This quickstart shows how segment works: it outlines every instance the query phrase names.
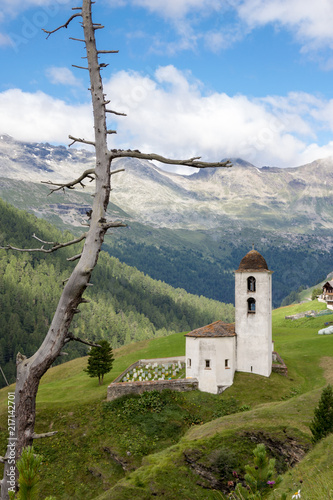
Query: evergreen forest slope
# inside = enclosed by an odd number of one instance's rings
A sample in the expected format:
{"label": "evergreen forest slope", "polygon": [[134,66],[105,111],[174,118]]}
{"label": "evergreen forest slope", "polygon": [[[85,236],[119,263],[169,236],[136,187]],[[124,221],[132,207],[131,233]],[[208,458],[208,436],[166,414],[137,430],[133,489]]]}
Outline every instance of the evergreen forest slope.
{"label": "evergreen forest slope", "polygon": [[[141,272],[102,252],[92,279],[94,286],[90,287],[86,294],[90,302],[81,307],[81,313],[76,316],[72,330],[75,336],[93,341],[103,338],[108,339],[114,348],[136,341],[162,336],[178,331],[190,330],[218,319],[233,321],[234,310],[233,306],[190,294],[179,288],[175,289],[160,281],[155,281]],[[63,285],[63,281],[67,279],[74,265],[65,259],[80,252],[80,248],[70,247],[50,255],[0,250],[0,365],[3,369],[8,380],[13,383],[15,374],[15,359],[18,352],[30,357],[40,345],[46,333],[56,307]],[[43,220],[19,210],[0,200],[0,246],[8,244],[22,248],[39,248],[41,243],[32,238],[33,233],[45,241],[69,241],[74,238],[68,231],[62,232]],[[69,352],[66,360],[87,354],[87,347],[74,341],[65,349]]]}
{"label": "evergreen forest slope", "polygon": [[[59,431],[54,437],[34,441],[35,450],[43,456],[40,480],[40,499],[52,494],[58,500],[111,500],[144,500],[154,497],[175,500],[180,498],[190,500],[224,499],[233,488],[229,481],[235,481],[234,470],[240,479],[244,478],[245,465],[252,462],[254,448],[259,443],[264,443],[270,457],[275,457],[277,471],[284,477],[276,492],[269,496],[269,500],[280,499],[281,493],[287,493],[287,500],[301,487],[303,500],[318,500],[331,497],[333,488],[332,467],[332,435],[316,445],[312,444],[309,426],[323,387],[333,380],[332,346],[333,336],[317,335],[325,321],[333,321],[333,315],[286,320],[285,316],[311,309],[319,311],[325,309],[325,304],[315,302],[290,306],[273,311],[273,337],[276,349],[288,365],[288,377],[273,373],[269,379],[252,374],[236,373],[234,385],[219,396],[197,391],[185,393],[147,393],[142,396],[127,396],[110,403],[105,402],[107,384],[113,380],[131,363],[138,359],[185,354],[184,333],[177,333],[164,337],[141,341],[115,350],[114,368],[105,378],[105,386],[100,386],[83,371],[88,358],[80,358],[50,369],[42,379],[37,399],[36,432]],[[7,442],[6,414],[7,389],[1,389],[0,394],[0,408],[1,422],[0,445],[4,450]]]}

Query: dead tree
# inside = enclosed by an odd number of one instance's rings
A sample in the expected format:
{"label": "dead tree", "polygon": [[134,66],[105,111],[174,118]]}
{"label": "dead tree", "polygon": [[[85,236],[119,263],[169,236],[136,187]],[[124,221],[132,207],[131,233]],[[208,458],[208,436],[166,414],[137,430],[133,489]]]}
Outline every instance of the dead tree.
{"label": "dead tree", "polygon": [[[142,153],[136,150],[109,150],[107,144],[107,135],[116,131],[107,130],[106,117],[108,113],[119,115],[124,114],[109,108],[109,102],[105,98],[100,70],[106,65],[100,62],[100,56],[118,52],[111,50],[97,50],[95,39],[95,32],[104,27],[92,21],[91,5],[93,0],[82,0],[82,6],[74,9],[74,13],[65,24],[52,31],[46,31],[48,36],[62,28],[66,28],[77,17],[81,22],[84,34],[84,39],[73,39],[84,43],[87,57],[87,65],[84,69],[89,71],[94,123],[94,140],[87,140],[70,136],[72,144],[77,142],[94,145],[96,154],[95,168],[85,171],[80,177],[65,184],[52,184],[52,191],[68,188],[72,189],[86,181],[95,181],[95,191],[89,227],[86,233],[79,238],[64,244],[39,241],[43,245],[37,249],[19,249],[8,246],[3,248],[20,251],[35,251],[51,253],[65,246],[84,241],[82,252],[69,260],[79,260],[65,285],[49,329],[40,347],[32,357],[28,358],[20,354],[16,355],[17,373],[15,396],[16,413],[15,418],[15,433],[10,439],[15,445],[16,460],[20,456],[23,448],[32,445],[34,439],[41,436],[34,434],[36,395],[41,378],[61,353],[64,346],[71,341],[82,341],[70,333],[70,326],[75,314],[79,312],[79,305],[87,301],[82,297],[89,284],[92,273],[97,261],[106,232],[109,228],[123,226],[120,222],[106,221],[106,215],[111,189],[111,176],[118,171],[111,169],[113,159],[125,157],[153,160],[168,164],[184,165],[198,168],[231,166],[229,162],[207,163],[201,161],[199,157],[182,160],[173,160],[154,154]],[[11,471],[8,448],[5,457],[0,458],[4,463],[4,477],[1,483],[1,500],[9,499],[8,490],[11,485],[9,480]]]}

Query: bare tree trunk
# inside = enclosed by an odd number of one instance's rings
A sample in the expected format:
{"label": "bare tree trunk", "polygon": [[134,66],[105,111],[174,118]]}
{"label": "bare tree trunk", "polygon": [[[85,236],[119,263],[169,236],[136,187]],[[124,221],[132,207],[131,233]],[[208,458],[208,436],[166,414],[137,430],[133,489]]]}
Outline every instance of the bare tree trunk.
{"label": "bare tree trunk", "polygon": [[[96,152],[96,167],[95,172],[96,186],[89,231],[86,237],[81,257],[65,286],[48,332],[41,346],[33,356],[28,359],[18,354],[17,359],[17,377],[15,394],[16,416],[15,435],[11,439],[16,441],[16,459],[20,456],[23,448],[32,444],[33,440],[35,420],[35,403],[40,379],[60,354],[67,338],[72,319],[82,300],[82,296],[88,284],[93,270],[96,264],[107,228],[105,221],[105,213],[108,205],[110,192],[110,154],[107,148],[107,137],[103,88],[99,68],[94,29],[91,17],[91,7],[90,0],[84,0],[82,10],[83,26],[87,52],[93,105]],[[9,486],[8,479],[11,472],[7,452],[5,458],[5,465],[4,478],[1,485],[1,500],[9,499],[8,490]]]}
{"label": "bare tree trunk", "polygon": [[[55,244],[48,251],[43,248],[34,250],[48,253],[85,239],[82,253],[70,260],[79,260],[64,288],[48,332],[41,346],[33,356],[28,359],[19,353],[17,357],[17,375],[15,395],[16,414],[15,432],[8,441],[15,444],[16,459],[20,457],[23,448],[33,444],[34,434],[36,396],[41,378],[61,353],[63,346],[70,340],[81,340],[72,336],[68,330],[80,304],[86,300],[82,297],[90,280],[92,272],[97,262],[106,231],[111,227],[121,226],[121,223],[108,223],[105,218],[110,195],[110,185],[111,173],[111,163],[114,158],[129,157],[159,161],[164,163],[185,165],[199,168],[232,166],[229,162],[207,163],[199,161],[200,157],[191,158],[187,160],[173,160],[154,154],[146,154],[139,151],[107,150],[107,134],[115,132],[106,129],[106,113],[123,114],[106,108],[109,101],[105,101],[100,71],[99,54],[110,54],[118,51],[98,51],[96,47],[95,31],[104,27],[93,23],[91,12],[91,0],[83,0],[82,8],[73,9],[78,11],[62,26],[53,31],[45,31],[49,35],[61,28],[67,27],[74,18],[81,17],[85,40],[78,40],[85,43],[88,63],[90,83],[93,108],[95,141],[89,141],[70,137],[75,142],[81,142],[95,146],[96,154],[96,168],[86,171],[77,180],[61,185],[50,183],[57,187],[52,191],[67,187],[72,189],[76,184],[81,184],[84,178],[95,178],[95,192],[89,230],[83,237],[63,245]],[[10,480],[13,472],[10,448],[8,448],[4,459],[4,477],[1,483],[1,500],[9,500],[8,489],[12,487]],[[6,249],[25,251],[32,251],[27,249],[17,249],[7,245]],[[17,489],[18,470],[15,471]]]}

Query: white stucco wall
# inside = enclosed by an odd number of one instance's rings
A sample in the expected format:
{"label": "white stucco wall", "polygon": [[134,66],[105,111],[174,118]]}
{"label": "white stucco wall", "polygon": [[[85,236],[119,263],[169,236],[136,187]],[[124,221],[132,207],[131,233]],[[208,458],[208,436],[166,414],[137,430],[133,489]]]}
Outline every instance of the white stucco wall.
{"label": "white stucco wall", "polygon": [[[197,378],[199,383],[199,389],[206,392],[217,394],[226,387],[232,385],[236,367],[235,358],[235,337],[218,337],[214,338],[196,337],[186,337],[186,378]],[[206,360],[210,361],[209,369],[206,366]],[[228,367],[225,366],[225,360],[228,360]],[[191,366],[189,366],[189,358],[191,361]]]}
{"label": "white stucco wall", "polygon": [[[235,271],[235,327],[237,335],[237,347],[236,370],[246,372],[259,374],[265,376],[270,376],[272,368],[272,280],[270,271],[251,272]],[[248,291],[247,279],[252,275],[256,280],[256,291],[252,292]],[[251,296],[256,302],[256,306],[255,313],[248,313],[248,300]]]}

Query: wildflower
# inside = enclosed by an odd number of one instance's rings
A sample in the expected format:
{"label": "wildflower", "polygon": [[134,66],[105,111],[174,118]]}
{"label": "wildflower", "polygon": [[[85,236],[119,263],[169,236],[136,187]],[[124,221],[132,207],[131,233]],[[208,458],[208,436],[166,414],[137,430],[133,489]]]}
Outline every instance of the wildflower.
{"label": "wildflower", "polygon": [[228,483],[228,486],[232,486],[230,487],[234,486],[234,482],[232,481],[228,481],[227,485]]}
{"label": "wildflower", "polygon": [[237,472],[235,470],[234,472],[233,470],[232,475],[237,478],[238,476]]}
{"label": "wildflower", "polygon": [[299,491],[295,493],[292,497],[292,499],[300,499],[301,497],[301,490],[297,490]]}
{"label": "wildflower", "polygon": [[272,487],[275,483],[275,481],[273,480],[271,481],[267,481],[267,484]]}

